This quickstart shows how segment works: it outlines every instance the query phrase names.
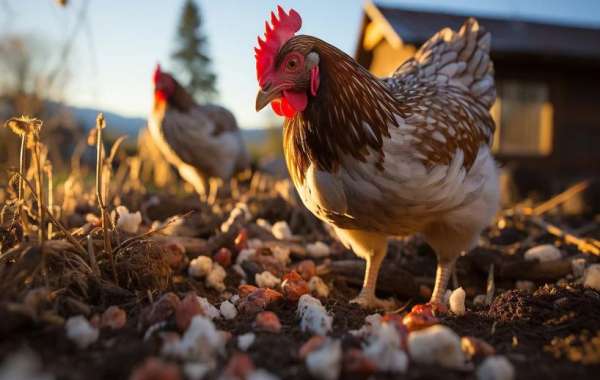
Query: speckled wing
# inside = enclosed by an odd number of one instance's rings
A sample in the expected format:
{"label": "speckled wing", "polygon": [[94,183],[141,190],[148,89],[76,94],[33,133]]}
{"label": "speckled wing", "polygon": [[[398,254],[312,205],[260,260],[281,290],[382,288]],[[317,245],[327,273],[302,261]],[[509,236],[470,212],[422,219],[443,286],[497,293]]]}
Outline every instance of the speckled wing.
{"label": "speckled wing", "polygon": [[419,153],[428,166],[439,164],[449,164],[458,148],[464,152],[464,164],[468,168],[475,162],[480,145],[491,143],[495,127],[489,111],[496,98],[493,64],[489,56],[491,35],[483,30],[474,18],[470,18],[464,24],[458,33],[446,28],[437,33],[419,49],[414,58],[407,61],[396,70],[392,77],[384,80],[397,99],[411,112],[404,122],[416,127],[417,144]]}
{"label": "speckled wing", "polygon": [[193,166],[207,176],[227,179],[232,176],[239,156],[245,149],[238,129],[230,127],[228,131],[211,117],[211,113],[217,113],[216,109],[205,110],[205,106],[197,106],[186,112],[181,112],[171,108],[167,110],[162,121],[161,130],[164,139],[172,153],[180,160],[189,165]]}

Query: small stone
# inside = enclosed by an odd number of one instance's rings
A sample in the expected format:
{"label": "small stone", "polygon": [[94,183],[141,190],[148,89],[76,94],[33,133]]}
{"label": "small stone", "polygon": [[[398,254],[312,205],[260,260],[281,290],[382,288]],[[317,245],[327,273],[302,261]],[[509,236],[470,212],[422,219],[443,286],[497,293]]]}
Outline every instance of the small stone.
{"label": "small stone", "polygon": [[545,262],[557,260],[561,259],[561,253],[559,249],[553,245],[549,244],[545,244],[531,248],[526,251],[524,255],[525,260],[529,260],[528,261],[537,259],[540,262]]}
{"label": "small stone", "polygon": [[308,255],[314,258],[321,258],[329,256],[331,252],[330,247],[326,244],[322,242],[318,241],[318,242],[307,244],[306,248],[307,250]]}
{"label": "small stone", "polygon": [[319,335],[315,335],[305,342],[300,348],[298,354],[299,358],[304,359],[310,353],[316,350],[322,346],[326,340],[325,336]]}
{"label": "small stone", "polygon": [[117,228],[121,230],[130,234],[136,234],[138,231],[142,221],[142,217],[140,212],[130,213],[126,206],[118,206],[116,209],[117,213],[119,216],[116,224]]}
{"label": "small stone", "polygon": [[449,301],[450,309],[455,315],[459,316],[463,316],[466,312],[465,303],[465,298],[466,294],[462,287],[459,287],[452,292]]}
{"label": "small stone", "polygon": [[209,302],[207,298],[203,297],[197,297],[199,303],[202,310],[202,314],[208,318],[212,319],[211,320],[215,319],[219,319],[221,315],[218,309]]}
{"label": "small stone", "polygon": [[584,278],[584,287],[590,288],[600,292],[600,264],[593,264],[588,267],[585,271]]}
{"label": "small stone", "polygon": [[482,364],[477,368],[476,373],[478,380],[513,380],[515,376],[515,370],[513,366],[507,358],[503,356],[490,356],[484,360]]}
{"label": "small stone", "polygon": [[237,314],[237,310],[235,306],[232,302],[228,301],[223,301],[225,302],[222,302],[219,309],[222,316],[227,320],[231,320],[236,318]]}
{"label": "small stone", "polygon": [[253,333],[247,333],[245,334],[239,335],[237,339],[238,348],[243,351],[247,351],[249,347],[253,344],[257,336]]}
{"label": "small stone", "polygon": [[161,296],[158,301],[154,302],[151,306],[147,307],[143,310],[141,319],[144,326],[147,327],[166,320],[173,315],[181,302],[178,296],[172,292],[168,292]]}
{"label": "small stone", "polygon": [[176,308],[175,312],[175,316],[176,324],[179,330],[183,332],[188,328],[194,316],[203,314],[203,311],[197,296],[193,293],[189,292],[183,299]]}
{"label": "small stone", "polygon": [[408,339],[408,348],[411,358],[417,362],[423,364],[438,364],[444,367],[456,369],[465,369],[466,359],[461,347],[460,338],[450,328],[440,325],[436,325],[428,328],[410,333]]}
{"label": "small stone", "polygon": [[[201,380],[205,378],[207,374],[211,371],[212,367],[211,365],[204,363],[192,362],[188,362],[183,365],[183,369],[185,376],[188,380]],[[156,380],[155,378],[151,380]]]}
{"label": "small stone", "polygon": [[267,288],[257,288],[257,289],[244,298],[239,302],[238,309],[240,312],[247,313],[255,313],[263,310],[270,304],[278,301],[283,299],[283,295],[277,291]]}
{"label": "small stone", "polygon": [[274,288],[278,286],[281,282],[281,279],[273,275],[271,272],[267,271],[263,271],[262,273],[257,273],[255,276],[255,281],[258,287],[263,288]]}
{"label": "small stone", "polygon": [[274,333],[279,333],[282,327],[280,321],[278,317],[275,313],[268,311],[264,311],[257,314],[254,324],[254,327],[258,330]]}
{"label": "small stone", "polygon": [[117,306],[111,306],[106,309],[102,315],[100,323],[102,327],[107,327],[116,330],[120,329],[124,327],[127,321],[127,315],[125,311]]}
{"label": "small stone", "polygon": [[321,278],[317,276],[313,276],[308,283],[309,288],[311,293],[319,298],[326,298],[329,296],[330,290],[329,288]]}
{"label": "small stone", "polygon": [[298,301],[297,313],[300,318],[300,326],[302,331],[320,335],[325,335],[332,330],[333,317],[326,310],[318,299],[313,297],[308,294],[303,294]]}
{"label": "small stone", "polygon": [[243,284],[238,287],[239,296],[240,298],[244,298],[258,289],[256,286],[247,284]]}
{"label": "small stone", "polygon": [[224,278],[225,280],[227,274],[225,270],[222,266],[217,263],[213,263],[213,267],[206,277],[206,285],[220,292],[224,291],[226,287],[224,283]]}
{"label": "small stone", "polygon": [[339,377],[341,370],[342,353],[340,340],[330,340],[323,344],[323,346],[309,354],[306,358],[306,364],[311,375],[318,379],[327,380],[335,380]]}
{"label": "small stone", "polygon": [[287,240],[292,239],[293,235],[286,221],[279,221],[272,225],[273,226],[271,231],[274,237],[280,240]]}
{"label": "small stone", "polygon": [[344,354],[343,365],[344,371],[350,373],[355,373],[365,375],[371,375],[377,371],[377,367],[373,361],[366,357],[361,350],[355,348],[351,348]]}
{"label": "small stone", "polygon": [[309,281],[312,277],[316,275],[316,266],[313,260],[303,260],[297,264],[296,269],[296,270],[304,280]]}
{"label": "small stone", "polygon": [[431,309],[413,309],[403,317],[403,323],[410,332],[424,329],[430,327],[439,323],[439,319],[434,316]]}
{"label": "small stone", "polygon": [[573,275],[578,278],[583,276],[585,271],[586,259],[584,258],[577,258],[572,260],[571,261],[571,266]]}
{"label": "small stone", "polygon": [[223,247],[215,254],[213,258],[215,262],[219,263],[222,267],[227,268],[231,265],[232,259],[232,255],[231,251],[227,248]]}
{"label": "small stone", "polygon": [[226,378],[241,379],[246,379],[251,372],[255,371],[255,367],[249,355],[245,353],[234,353],[230,359],[225,367],[224,372]]}
{"label": "small stone", "polygon": [[67,337],[71,340],[81,349],[86,348],[97,340],[99,336],[99,330],[93,327],[84,316],[80,315],[78,316],[70,317],[65,324],[66,333]]}
{"label": "small stone", "polygon": [[309,287],[305,280],[296,272],[292,271],[284,276],[281,286],[282,291],[285,298],[290,301],[294,302],[298,300],[301,296],[309,293],[310,291]]}
{"label": "small stone", "polygon": [[206,256],[198,256],[197,258],[193,259],[190,263],[188,270],[189,275],[193,277],[199,278],[203,278],[207,276],[212,270],[213,266],[213,261],[210,257]]}
{"label": "small stone", "polygon": [[158,379],[163,380],[181,380],[181,375],[178,366],[175,364],[166,362],[159,358],[151,357],[146,359],[142,365],[134,369],[129,379],[132,380],[154,380]]}
{"label": "small stone", "polygon": [[491,345],[484,341],[478,338],[471,336],[466,336],[461,338],[461,349],[470,360],[477,357],[485,357],[490,356],[495,354],[495,349]]}

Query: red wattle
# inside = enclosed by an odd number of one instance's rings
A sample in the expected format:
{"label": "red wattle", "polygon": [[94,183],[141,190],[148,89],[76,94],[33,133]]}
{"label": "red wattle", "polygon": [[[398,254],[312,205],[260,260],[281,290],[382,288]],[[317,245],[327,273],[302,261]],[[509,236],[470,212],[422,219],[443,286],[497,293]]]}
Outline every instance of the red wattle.
{"label": "red wattle", "polygon": [[273,110],[277,115],[281,116],[285,116],[282,110],[281,101],[281,99],[276,99],[271,102],[271,106]]}
{"label": "red wattle", "polygon": [[273,110],[277,115],[286,117],[291,118],[298,112],[290,102],[285,98],[280,98],[276,99],[271,102],[271,106]]}
{"label": "red wattle", "polygon": [[302,92],[296,92],[284,90],[283,93],[283,97],[292,107],[295,111],[301,112],[305,110],[308,102],[308,99],[306,94]]}

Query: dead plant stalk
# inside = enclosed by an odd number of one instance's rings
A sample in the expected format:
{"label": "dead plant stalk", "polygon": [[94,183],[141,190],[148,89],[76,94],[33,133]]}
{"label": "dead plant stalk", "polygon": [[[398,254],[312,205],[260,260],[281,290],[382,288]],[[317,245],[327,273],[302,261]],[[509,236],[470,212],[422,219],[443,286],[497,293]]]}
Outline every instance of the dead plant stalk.
{"label": "dead plant stalk", "polygon": [[109,191],[104,187],[103,178],[103,155],[104,147],[103,149],[102,131],[105,127],[105,120],[103,114],[101,113],[97,116],[96,129],[96,145],[97,150],[96,171],[96,194],[101,214],[101,219],[104,241],[104,248],[109,260],[109,263],[112,271],[113,279],[116,284],[118,281],[111,244],[111,233],[109,229],[109,216],[103,195],[103,190]]}

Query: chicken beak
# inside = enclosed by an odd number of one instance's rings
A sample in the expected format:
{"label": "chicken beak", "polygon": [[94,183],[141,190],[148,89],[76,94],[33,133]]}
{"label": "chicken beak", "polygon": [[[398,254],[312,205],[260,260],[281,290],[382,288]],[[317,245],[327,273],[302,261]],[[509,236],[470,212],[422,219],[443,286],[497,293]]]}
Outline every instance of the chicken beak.
{"label": "chicken beak", "polygon": [[272,101],[275,99],[280,98],[282,95],[280,90],[276,89],[274,89],[267,91],[259,90],[259,91],[256,98],[256,111],[260,111],[262,109]]}

